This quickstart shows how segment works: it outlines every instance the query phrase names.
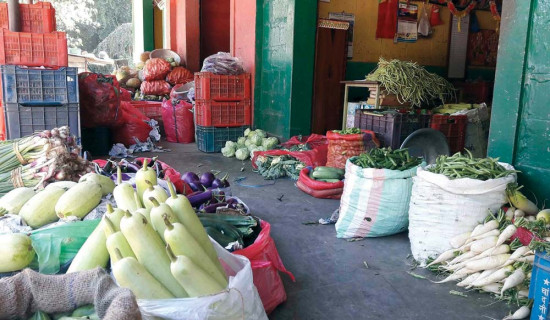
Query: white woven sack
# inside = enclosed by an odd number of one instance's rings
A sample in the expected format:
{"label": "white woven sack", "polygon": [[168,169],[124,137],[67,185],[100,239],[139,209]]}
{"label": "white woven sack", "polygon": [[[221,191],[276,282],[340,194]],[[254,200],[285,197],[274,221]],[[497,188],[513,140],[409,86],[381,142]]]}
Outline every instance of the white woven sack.
{"label": "white woven sack", "polygon": [[147,300],[141,299],[137,301],[144,320],[162,319],[171,320],[268,320],[263,305],[253,281],[253,276],[250,261],[245,256],[231,254],[216,242],[210,239],[229,277],[229,283],[227,288],[219,293],[206,296],[191,298]]}
{"label": "white woven sack", "polygon": [[371,237],[377,237],[390,235],[405,231],[408,224],[408,209],[412,185],[412,178],[415,174],[416,168],[402,171],[382,169],[363,168],[354,164],[348,158],[346,165],[345,184],[340,204],[339,217],[335,226],[338,238]]}
{"label": "white woven sack", "polygon": [[[413,184],[409,210],[409,235],[412,253],[415,259],[423,265],[428,257],[434,257],[451,248],[448,240],[455,236],[470,231],[488,215],[489,210],[496,212],[506,201],[505,189],[508,184],[516,180],[516,175],[512,175],[502,178],[484,181],[467,178],[451,180],[441,174],[437,174],[418,168],[417,175],[413,179]],[[510,165],[500,163],[507,169],[514,169]]]}

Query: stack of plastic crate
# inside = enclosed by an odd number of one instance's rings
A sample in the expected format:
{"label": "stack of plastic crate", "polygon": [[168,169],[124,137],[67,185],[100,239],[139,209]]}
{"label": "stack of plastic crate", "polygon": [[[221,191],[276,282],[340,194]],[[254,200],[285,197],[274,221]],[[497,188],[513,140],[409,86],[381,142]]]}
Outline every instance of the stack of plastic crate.
{"label": "stack of plastic crate", "polygon": [[200,72],[195,74],[195,111],[196,137],[198,149],[204,152],[219,152],[228,140],[235,141],[244,134],[244,132],[251,124],[251,78],[250,74],[233,75],[219,75],[207,72]]}
{"label": "stack of plastic crate", "polygon": [[8,30],[8,7],[6,3],[0,3],[0,41],[1,105],[3,117],[0,117],[0,139],[14,139],[40,131],[66,125],[70,126],[71,133],[80,138],[79,106],[77,68],[68,68],[68,55],[66,33],[56,31],[55,10],[49,2],[39,2],[35,4],[20,4],[20,12],[21,32],[13,32]]}

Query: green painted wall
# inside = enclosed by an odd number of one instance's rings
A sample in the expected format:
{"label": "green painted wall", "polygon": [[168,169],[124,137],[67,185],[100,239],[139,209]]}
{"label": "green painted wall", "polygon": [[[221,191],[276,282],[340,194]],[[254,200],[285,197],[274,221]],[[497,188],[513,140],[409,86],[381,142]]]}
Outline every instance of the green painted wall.
{"label": "green painted wall", "polygon": [[317,0],[258,0],[257,5],[256,38],[256,81],[254,114],[255,120],[255,127],[261,128],[275,135],[286,138],[299,134],[309,134],[311,126],[311,112],[314,54],[317,8]]}
{"label": "green painted wall", "polygon": [[512,163],[520,172],[519,177],[520,183],[526,186],[526,195],[534,194],[538,198],[540,207],[544,199],[550,199],[550,190],[547,186],[550,179],[550,114],[548,104],[550,100],[550,66],[548,62],[548,47],[550,43],[550,33],[539,31],[547,28],[550,17],[550,0],[508,0],[504,2],[496,77],[488,153],[493,157],[500,157],[502,161]]}

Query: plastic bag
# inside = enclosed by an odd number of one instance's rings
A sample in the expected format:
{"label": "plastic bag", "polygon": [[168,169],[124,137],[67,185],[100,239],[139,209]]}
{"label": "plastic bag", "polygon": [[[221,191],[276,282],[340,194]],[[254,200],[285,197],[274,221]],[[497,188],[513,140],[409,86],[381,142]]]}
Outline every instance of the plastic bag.
{"label": "plastic bag", "polygon": [[147,140],[152,129],[150,125],[147,123],[150,119],[144,115],[138,110],[132,106],[129,102],[123,101],[121,104],[121,114],[116,124],[112,129],[113,137],[113,143],[121,143],[127,146],[135,144],[134,136],[142,142]]}
{"label": "plastic bag", "polygon": [[380,143],[376,137],[374,131],[364,130],[360,130],[364,133],[358,134],[347,134],[345,135],[330,131],[327,132],[327,138],[329,142],[327,158],[327,166],[331,167],[342,168],[346,167],[346,160],[352,157],[360,154],[373,148],[379,147]]}
{"label": "plastic bag", "polygon": [[176,67],[167,75],[166,80],[168,82],[173,85],[180,84],[185,84],[194,80],[194,73],[189,70],[183,67]]}
{"label": "plastic bag", "polygon": [[234,57],[229,53],[223,52],[219,52],[206,58],[205,58],[201,72],[211,72],[215,74],[224,75],[237,75],[241,74],[245,72],[241,62],[238,58]]}
{"label": "plastic bag", "polygon": [[117,81],[114,76],[86,72],[79,74],[80,117],[81,119],[81,125],[86,128],[91,128],[101,126],[110,126],[114,124],[117,119],[121,98],[120,89]]}
{"label": "plastic bag", "polygon": [[143,76],[144,80],[148,81],[159,80],[164,80],[171,69],[170,63],[163,59],[159,58],[153,58],[148,60],[143,68]]}
{"label": "plastic bag", "polygon": [[195,141],[195,136],[194,117],[192,111],[193,105],[189,102],[173,100],[167,100],[165,99],[162,104],[162,114],[167,142],[187,143],[191,143]]}
{"label": "plastic bag", "polygon": [[420,15],[420,19],[418,23],[418,33],[423,36],[425,37],[429,36],[432,32],[432,29],[430,24],[430,20],[427,13],[426,8],[426,4],[424,4],[421,11]]}
{"label": "plastic bag", "polygon": [[310,167],[307,167],[301,170],[299,178],[296,184],[297,187],[304,192],[312,196],[317,198],[336,199],[340,199],[343,191],[344,185],[344,181],[333,183],[326,182],[315,180],[309,177],[309,172],[314,168]]}
{"label": "plastic bag", "polygon": [[[413,257],[422,264],[430,257],[434,257],[451,248],[448,240],[455,236],[470,231],[488,215],[489,211],[496,212],[506,201],[505,191],[507,184],[515,181],[517,176],[511,175],[502,178],[483,181],[467,178],[451,180],[441,174],[436,174],[418,167],[417,175],[413,179],[413,184],[409,208],[409,236]],[[514,169],[510,165],[500,163],[507,169]]]}
{"label": "plastic bag", "polygon": [[38,229],[31,232],[32,245],[37,254],[38,262],[39,272],[45,274],[55,274],[59,272],[61,266],[72,260],[89,236],[100,222],[100,220],[89,220],[85,221],[78,221],[54,225],[50,227]]}
{"label": "plastic bag", "polygon": [[268,320],[257,290],[253,282],[253,274],[250,261],[246,257],[229,253],[216,242],[210,239],[229,278],[229,284],[227,288],[219,293],[206,296],[191,298],[165,299],[149,300],[139,299],[138,304],[144,320],[152,320],[158,318],[169,320],[178,320],[182,319],[191,320]]}
{"label": "plastic bag", "polygon": [[170,94],[171,88],[170,84],[167,82],[163,80],[156,80],[152,81],[143,81],[140,87],[141,92],[145,95],[159,95],[161,96]]}
{"label": "plastic bag", "polygon": [[286,293],[278,271],[282,272],[288,275],[292,281],[296,281],[294,275],[285,268],[276,248],[274,240],[270,235],[271,226],[267,221],[260,221],[261,231],[253,244],[243,249],[233,252],[246,257],[252,262],[252,268],[254,275],[254,283],[257,288],[266,312],[269,313],[277,306],[286,300]]}
{"label": "plastic bag", "polygon": [[402,171],[385,169],[361,168],[347,159],[344,190],[340,201],[339,216],[335,226],[338,238],[370,237],[388,236],[407,230],[409,206],[412,184],[412,177],[416,175],[417,167]]}

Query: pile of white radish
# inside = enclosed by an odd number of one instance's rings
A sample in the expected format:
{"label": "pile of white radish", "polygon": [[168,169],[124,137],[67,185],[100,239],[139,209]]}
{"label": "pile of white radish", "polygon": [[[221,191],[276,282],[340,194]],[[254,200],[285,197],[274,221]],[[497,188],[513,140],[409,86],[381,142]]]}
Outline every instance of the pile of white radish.
{"label": "pile of white radish", "polygon": [[[491,216],[489,220],[475,227],[471,232],[459,235],[450,240],[451,249],[443,253],[425,267],[451,274],[444,279],[434,283],[443,283],[453,281],[458,281],[457,285],[466,289],[475,289],[498,295],[500,299],[505,297],[515,301],[527,301],[532,267],[534,260],[534,253],[528,246],[524,246],[517,240],[512,242],[510,238],[515,234],[519,223],[525,223],[526,219],[516,219],[516,225],[510,221],[505,213],[501,211],[498,217]],[[504,319],[523,319],[529,315],[529,308],[524,306]]]}

